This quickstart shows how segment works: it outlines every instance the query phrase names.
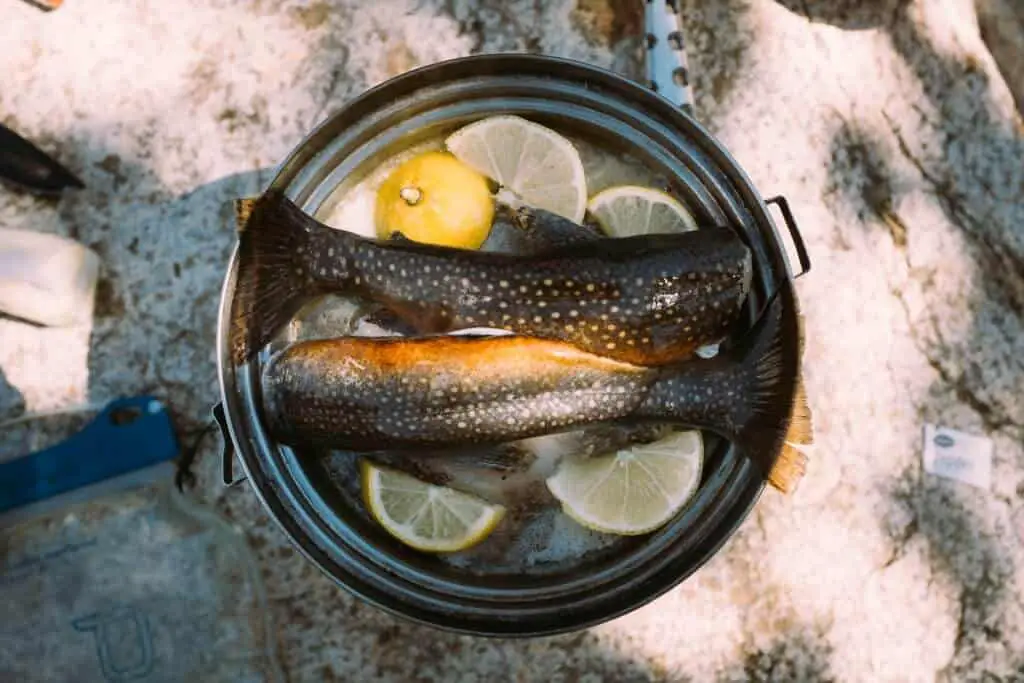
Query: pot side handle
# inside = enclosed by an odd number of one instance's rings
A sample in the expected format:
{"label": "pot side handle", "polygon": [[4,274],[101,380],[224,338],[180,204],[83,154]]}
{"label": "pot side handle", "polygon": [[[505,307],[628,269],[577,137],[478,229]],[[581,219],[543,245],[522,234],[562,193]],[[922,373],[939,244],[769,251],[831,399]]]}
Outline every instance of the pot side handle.
{"label": "pot side handle", "polygon": [[774,204],[779,208],[791,238],[799,260],[800,266],[800,272],[792,275],[793,280],[801,277],[809,272],[811,268],[811,264],[808,252],[801,234],[787,200],[781,195],[764,200],[766,204]]}
{"label": "pot side handle", "polygon": [[212,416],[219,430],[222,442],[221,460],[222,464],[222,481],[225,486],[231,487],[245,480],[244,476],[235,479],[233,468],[235,452],[230,432],[228,428],[222,402],[218,402],[211,410]]}
{"label": "pot side handle", "polygon": [[220,434],[221,440],[221,468],[223,484],[229,488],[246,480],[245,475],[235,478],[233,469],[235,451],[233,441],[228,427],[222,402],[218,402],[212,407],[211,412],[212,421],[198,434],[191,446],[185,449],[178,461],[175,482],[178,489],[183,491],[186,486],[191,487],[195,482],[195,477],[192,469],[200,453],[200,446],[205,437],[216,427]]}

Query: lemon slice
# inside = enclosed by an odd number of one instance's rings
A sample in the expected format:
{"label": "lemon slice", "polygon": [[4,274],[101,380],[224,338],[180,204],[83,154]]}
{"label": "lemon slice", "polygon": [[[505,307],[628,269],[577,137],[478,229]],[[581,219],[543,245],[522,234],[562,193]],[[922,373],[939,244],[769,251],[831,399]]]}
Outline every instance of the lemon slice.
{"label": "lemon slice", "polygon": [[669,233],[696,230],[698,226],[692,214],[676,199],[666,193],[654,189],[629,185],[611,187],[596,194],[589,202],[587,208],[610,236],[619,237],[656,233]]}
{"label": "lemon slice", "polygon": [[517,116],[493,116],[470,124],[453,133],[445,142],[447,149],[460,160],[512,192],[525,203],[533,207],[547,210],[579,223],[585,215],[587,190],[583,165],[579,153],[569,140],[550,129]]}
{"label": "lemon slice", "polygon": [[650,532],[666,523],[686,504],[698,487],[703,462],[703,441],[699,431],[684,431],[674,433],[654,443],[635,446],[606,455],[587,458],[568,457],[563,460],[555,474],[547,479],[547,487],[561,503],[564,512],[581,524],[593,530],[622,535],[636,535]]}
{"label": "lemon slice", "polygon": [[390,533],[404,543],[419,550],[433,552],[452,552],[466,549],[479,543],[490,534],[505,514],[504,506],[490,504],[475,496],[444,487],[428,484],[398,471],[377,466],[363,460],[361,464],[361,476],[364,501],[371,515]]}

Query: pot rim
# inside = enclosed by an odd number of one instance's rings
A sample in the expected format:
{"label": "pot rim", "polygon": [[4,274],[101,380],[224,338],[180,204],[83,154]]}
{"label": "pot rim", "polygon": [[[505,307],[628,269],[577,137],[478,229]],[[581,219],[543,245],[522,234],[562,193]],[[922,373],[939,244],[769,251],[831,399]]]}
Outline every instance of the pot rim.
{"label": "pot rim", "polygon": [[[721,485],[731,506],[711,508],[711,517],[697,520],[705,535],[687,555],[662,557],[643,572],[643,586],[630,585],[629,577],[620,578],[618,589],[627,599],[616,603],[598,599],[588,612],[554,618],[550,615],[566,608],[544,604],[533,610],[520,604],[507,620],[498,616],[500,602],[479,611],[473,605],[445,603],[444,594],[418,595],[419,605],[408,605],[408,588],[373,564],[365,553],[374,554],[373,548],[345,548],[349,556],[344,567],[321,546],[330,520],[315,519],[302,493],[289,487],[279,465],[271,466],[267,452],[270,443],[253,412],[259,410],[240,393],[238,377],[250,364],[236,368],[230,362],[226,337],[237,262],[237,245],[233,248],[222,289],[217,339],[219,380],[228,431],[252,488],[273,519],[305,557],[342,586],[370,604],[401,617],[443,629],[475,635],[500,636],[540,636],[581,629],[623,615],[661,596],[706,563],[741,525],[763,492],[764,480],[746,459],[739,461]],[[618,98],[654,111],[657,120],[695,146],[715,163],[723,177],[711,179],[713,183],[725,181],[739,198],[746,216],[722,216],[733,223],[745,218],[743,230],[756,230],[770,249],[754,250],[755,270],[762,270],[762,288],[790,276],[779,236],[765,204],[744,171],[717,140],[693,118],[645,88],[605,69],[562,58],[517,53],[478,55],[453,59],[424,66],[372,87],[314,128],[285,158],[269,187],[286,191],[300,180],[309,162],[326,149],[338,136],[339,121],[379,102],[391,99],[389,94],[421,82],[421,87],[496,74],[513,76],[516,72],[547,73],[552,82],[579,83],[615,91]],[[681,517],[664,528],[667,550],[680,544]],[[318,184],[306,178],[307,195],[316,192]],[[687,524],[685,532],[693,532],[693,525]]]}

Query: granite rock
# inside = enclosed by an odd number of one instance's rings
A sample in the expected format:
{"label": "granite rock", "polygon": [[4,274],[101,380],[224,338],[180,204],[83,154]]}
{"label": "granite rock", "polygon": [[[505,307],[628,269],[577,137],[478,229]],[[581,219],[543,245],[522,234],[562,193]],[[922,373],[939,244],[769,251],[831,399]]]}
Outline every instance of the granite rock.
{"label": "granite rock", "polygon": [[[433,631],[386,616],[337,588],[294,550],[246,487],[220,487],[216,444],[205,442],[194,492],[244,527],[264,569],[282,659],[291,680],[428,681],[920,681],[1024,678],[1024,401],[1024,131],[1014,102],[1015,74],[989,52],[971,0],[821,0],[681,0],[698,115],[734,154],[764,195],[783,194],[790,200],[812,255],[813,271],[798,284],[807,329],[806,380],[816,419],[817,441],[807,480],[792,498],[767,492],[746,524],[704,569],[650,606],[584,633],[527,641],[482,640]],[[219,288],[234,239],[227,200],[263,187],[278,162],[314,125],[363,90],[415,65],[479,51],[536,51],[573,57],[641,77],[640,4],[616,0],[408,0],[323,2],[92,0],[44,14],[24,3],[4,3],[0,15],[4,87],[0,92],[0,119],[40,144],[83,178],[88,188],[53,202],[0,190],[2,224],[69,235],[95,248],[105,264],[94,319],[88,328],[51,330],[0,319],[0,417],[104,401],[117,395],[153,391],[171,402],[186,441],[199,431],[217,394],[213,343]],[[994,484],[988,492],[930,476],[921,467],[921,427],[927,421],[985,435],[995,440]],[[29,427],[22,445],[46,440],[42,427]]]}
{"label": "granite rock", "polygon": [[1010,0],[979,0],[975,2],[981,36],[990,51],[1015,98],[1018,110],[1024,115],[1024,5]]}

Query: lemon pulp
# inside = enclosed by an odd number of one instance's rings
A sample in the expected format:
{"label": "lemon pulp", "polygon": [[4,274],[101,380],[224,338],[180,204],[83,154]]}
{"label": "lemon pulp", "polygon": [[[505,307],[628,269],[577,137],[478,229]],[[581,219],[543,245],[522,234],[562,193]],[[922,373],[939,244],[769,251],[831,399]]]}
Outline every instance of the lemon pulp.
{"label": "lemon pulp", "polygon": [[587,190],[584,169],[579,152],[567,138],[548,128],[517,116],[493,116],[478,121],[461,128],[446,139],[445,146],[458,158],[511,192],[525,204],[552,212],[579,223],[585,215]]}
{"label": "lemon pulp", "polygon": [[677,200],[667,193],[650,188],[628,185],[609,188],[598,193],[589,202],[587,208],[608,234],[617,237],[625,237],[634,235],[681,232],[697,229],[697,224],[691,213]]}
{"label": "lemon pulp", "polygon": [[654,443],[638,445],[609,454],[589,458],[565,457],[555,474],[548,478],[547,485],[552,494],[559,500],[565,513],[584,526],[599,531],[621,535],[635,535],[649,532],[665,524],[685,506],[699,485],[703,458],[703,440],[699,431],[676,432]]}
{"label": "lemon pulp", "polygon": [[429,484],[396,470],[377,466],[364,460],[361,464],[361,476],[364,501],[372,517],[392,535],[410,547],[429,552],[453,552],[469,548],[486,539],[505,515],[504,506],[491,504],[476,496],[449,488]]}

